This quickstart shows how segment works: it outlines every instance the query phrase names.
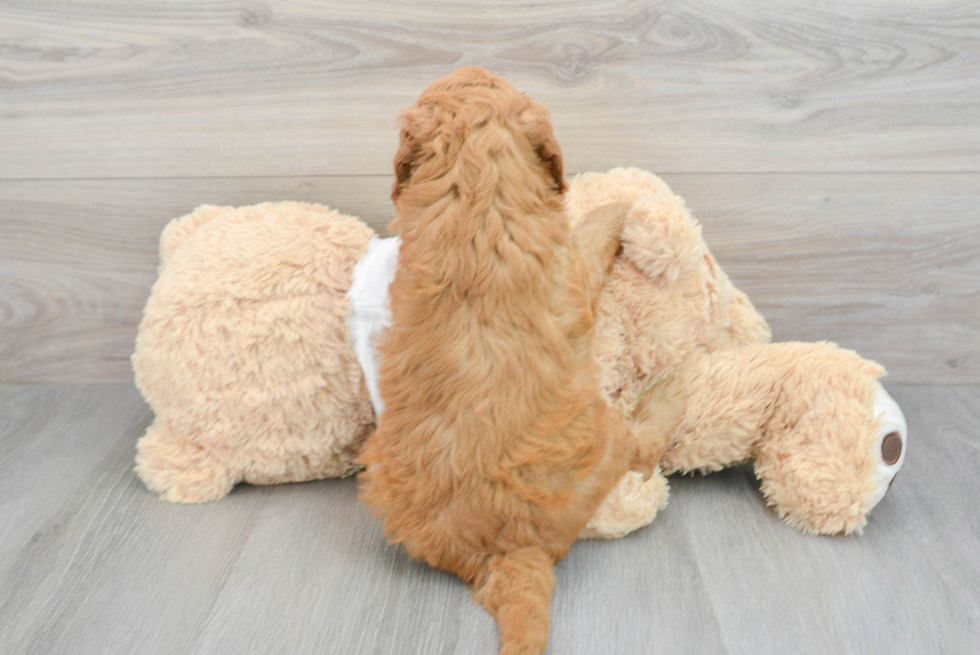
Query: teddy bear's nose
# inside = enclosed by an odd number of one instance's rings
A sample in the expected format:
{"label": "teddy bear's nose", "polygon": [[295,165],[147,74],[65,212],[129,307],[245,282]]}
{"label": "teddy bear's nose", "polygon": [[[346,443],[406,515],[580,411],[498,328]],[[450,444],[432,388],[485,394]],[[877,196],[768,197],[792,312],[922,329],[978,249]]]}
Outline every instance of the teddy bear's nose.
{"label": "teddy bear's nose", "polygon": [[901,455],[903,443],[899,432],[891,432],[882,439],[881,450],[882,460],[888,465],[893,465],[898,461]]}

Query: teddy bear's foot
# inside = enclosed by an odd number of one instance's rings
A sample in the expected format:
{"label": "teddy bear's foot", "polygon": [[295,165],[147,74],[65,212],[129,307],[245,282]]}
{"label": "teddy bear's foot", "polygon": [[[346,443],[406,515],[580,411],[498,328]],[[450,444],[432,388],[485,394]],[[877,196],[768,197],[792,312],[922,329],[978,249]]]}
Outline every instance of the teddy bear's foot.
{"label": "teddy bear's foot", "polygon": [[579,537],[611,539],[622,537],[652,522],[659,510],[666,506],[669,493],[667,481],[658,467],[649,479],[644,481],[642,473],[635,471],[628,472],[608,495],[599,507]]}
{"label": "teddy bear's foot", "polygon": [[228,494],[238,479],[224,462],[212,452],[188,439],[182,438],[173,433],[157,418],[137,444],[136,472],[147,487],[169,502],[180,503],[201,503],[219,499]]}
{"label": "teddy bear's foot", "polygon": [[868,512],[879,503],[890,487],[904,462],[908,435],[907,422],[899,406],[879,382],[874,402],[874,415],[880,418],[878,436],[872,447],[872,455],[877,463],[872,479],[875,485],[875,490],[869,500]]}

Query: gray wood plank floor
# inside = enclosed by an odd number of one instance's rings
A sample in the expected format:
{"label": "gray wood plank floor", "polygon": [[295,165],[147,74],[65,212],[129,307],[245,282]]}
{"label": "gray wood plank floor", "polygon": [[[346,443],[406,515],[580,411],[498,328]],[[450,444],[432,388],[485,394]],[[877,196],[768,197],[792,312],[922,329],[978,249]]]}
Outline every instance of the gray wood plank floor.
{"label": "gray wood plank floor", "polygon": [[[498,643],[493,623],[455,578],[423,566],[385,544],[378,526],[358,503],[352,479],[270,487],[239,486],[227,499],[203,506],[169,505],[143,489],[132,470],[134,444],[151,417],[135,389],[119,385],[66,386],[0,386],[0,652],[7,654],[323,654],[492,653]],[[975,508],[980,491],[980,387],[890,386],[909,419],[912,438],[906,466],[860,537],[808,537],[784,525],[765,507],[750,469],[742,467],[705,477],[673,477],[671,503],[650,527],[617,542],[578,542],[559,567],[549,653],[817,653],[974,653],[980,638],[980,519]]]}

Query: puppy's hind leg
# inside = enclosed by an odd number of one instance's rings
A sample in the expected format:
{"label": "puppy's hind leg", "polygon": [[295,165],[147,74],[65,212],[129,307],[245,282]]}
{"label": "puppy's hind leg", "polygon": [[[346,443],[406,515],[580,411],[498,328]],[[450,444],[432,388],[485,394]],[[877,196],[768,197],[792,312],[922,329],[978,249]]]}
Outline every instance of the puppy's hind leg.
{"label": "puppy's hind leg", "polygon": [[474,596],[494,617],[501,633],[501,646],[500,655],[540,655],[546,647],[550,620],[550,602],[555,584],[554,561],[543,549],[536,547],[525,547],[500,555],[490,556],[477,576],[475,582]]}

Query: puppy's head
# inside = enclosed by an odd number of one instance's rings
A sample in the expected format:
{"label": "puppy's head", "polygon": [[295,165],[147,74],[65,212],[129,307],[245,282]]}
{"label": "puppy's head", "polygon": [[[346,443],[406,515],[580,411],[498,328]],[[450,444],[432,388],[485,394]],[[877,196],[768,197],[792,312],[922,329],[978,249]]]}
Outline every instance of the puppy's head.
{"label": "puppy's head", "polygon": [[565,189],[561,151],[554,137],[546,109],[520,93],[502,78],[476,67],[464,67],[432,83],[421,95],[416,105],[404,111],[400,118],[400,145],[394,160],[395,178],[391,197],[397,203],[407,195],[413,195],[412,205],[428,205],[447,194],[479,196],[501,184],[501,171],[530,176],[541,181],[540,193],[562,194]]}

